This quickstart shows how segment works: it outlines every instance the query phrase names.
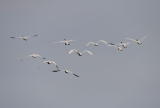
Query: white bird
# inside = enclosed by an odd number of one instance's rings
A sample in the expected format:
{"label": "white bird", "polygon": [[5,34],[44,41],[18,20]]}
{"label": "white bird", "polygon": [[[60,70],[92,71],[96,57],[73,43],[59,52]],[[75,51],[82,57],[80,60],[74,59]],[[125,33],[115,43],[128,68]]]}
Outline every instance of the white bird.
{"label": "white bird", "polygon": [[122,48],[127,48],[127,45],[131,43],[131,42],[124,43],[122,42],[118,44],[115,45],[120,45],[124,47]]}
{"label": "white bird", "polygon": [[57,66],[56,62],[52,61],[43,61],[40,66],[41,66],[45,63],[50,64],[54,64],[55,65],[57,69],[59,69],[58,64]]}
{"label": "white bird", "polygon": [[89,50],[85,50],[82,52],[77,52],[79,51],[75,49],[71,49],[73,50],[70,50],[68,54],[70,54],[74,52],[76,52],[76,54],[79,54],[77,55],[82,56],[84,52],[89,53],[87,54],[93,55],[92,52],[88,51]]}
{"label": "white bird", "polygon": [[27,39],[31,37],[35,37],[39,35],[37,34],[33,36],[27,36],[15,37],[9,37],[14,39],[16,38],[19,38],[24,40],[27,41]]}
{"label": "white bird", "polygon": [[141,43],[142,45],[142,41],[148,37],[150,36],[146,36],[140,39],[141,40],[136,39],[135,41],[135,39],[125,38],[127,39],[135,42],[140,45]]}
{"label": "white bird", "polygon": [[64,41],[53,42],[56,43],[65,43],[65,45],[70,45],[70,42],[75,41],[79,41],[77,40],[68,40],[64,39]]}
{"label": "white bird", "polygon": [[107,42],[103,40],[99,40],[98,42],[88,42],[85,47],[87,47],[91,44],[95,44],[93,45],[98,46],[99,44],[99,42],[104,42],[102,43],[107,44]]}
{"label": "white bird", "polygon": [[122,51],[122,47],[111,43],[107,46],[112,46],[116,48],[120,51]]}
{"label": "white bird", "polygon": [[51,72],[56,72],[63,71],[68,74],[69,73],[70,73],[77,77],[81,77],[79,75],[75,74],[72,72],[68,70],[62,70],[64,69],[60,70],[54,70]]}
{"label": "white bird", "polygon": [[20,60],[20,61],[24,61],[23,60],[28,58],[31,57],[35,58],[40,57],[44,59],[47,59],[38,54],[32,54],[30,55],[29,55],[25,58]]}

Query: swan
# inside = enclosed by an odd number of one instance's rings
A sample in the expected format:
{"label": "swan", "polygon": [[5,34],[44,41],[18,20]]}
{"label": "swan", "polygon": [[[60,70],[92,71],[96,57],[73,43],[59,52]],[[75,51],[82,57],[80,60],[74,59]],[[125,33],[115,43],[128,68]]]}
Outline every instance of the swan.
{"label": "swan", "polygon": [[122,51],[122,47],[111,43],[107,46],[112,46],[116,48],[120,51]]}
{"label": "swan", "polygon": [[57,69],[59,69],[58,64],[57,66],[56,62],[52,61],[43,61],[40,66],[40,67],[45,63],[50,64],[54,64],[55,65]]}
{"label": "swan", "polygon": [[14,39],[16,38],[19,38],[24,40],[27,41],[27,39],[31,37],[35,37],[39,35],[37,34],[33,36],[27,36],[15,37],[9,37]]}
{"label": "swan", "polygon": [[62,70],[64,69],[61,70],[57,69],[59,70],[54,70],[51,72],[56,72],[63,71],[68,74],[69,73],[70,73],[77,77],[81,77],[79,75],[75,74],[72,72],[68,70]]}
{"label": "swan", "polygon": [[99,40],[98,42],[88,42],[85,47],[87,48],[90,44],[95,44],[93,45],[98,46],[99,44],[97,43],[102,42],[105,44],[107,44],[107,42],[103,40]]}
{"label": "swan", "polygon": [[74,41],[78,41],[76,40],[68,40],[64,39],[64,41],[52,42],[55,43],[65,43],[65,45],[70,45],[70,42]]}
{"label": "swan", "polygon": [[142,41],[148,37],[150,36],[146,36],[140,39],[141,40],[136,39],[135,41],[135,39],[125,38],[127,39],[135,42],[140,45],[141,43],[142,45]]}
{"label": "swan", "polygon": [[87,54],[93,55],[92,52],[88,51],[89,50],[85,50],[82,52],[77,52],[79,51],[75,49],[71,49],[73,50],[70,50],[68,54],[70,54],[74,52],[76,52],[76,54],[79,54],[77,55],[82,56],[84,52],[89,53]]}
{"label": "swan", "polygon": [[127,48],[127,45],[133,42],[129,42],[125,43],[121,42],[121,43],[115,45],[120,45],[124,47],[122,48]]}
{"label": "swan", "polygon": [[19,60],[22,61],[30,57],[35,58],[40,57],[44,59],[47,59],[38,54],[30,54],[32,55],[28,55],[26,58]]}

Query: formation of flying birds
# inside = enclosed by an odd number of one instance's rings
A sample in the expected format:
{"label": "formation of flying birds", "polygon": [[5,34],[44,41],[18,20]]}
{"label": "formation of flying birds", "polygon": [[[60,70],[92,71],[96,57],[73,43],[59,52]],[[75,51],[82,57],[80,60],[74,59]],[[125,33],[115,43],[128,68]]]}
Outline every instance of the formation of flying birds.
{"label": "formation of flying birds", "polygon": [[[139,45],[141,45],[145,38],[146,40],[146,38],[150,36],[146,36],[140,39],[137,39],[125,38],[129,41],[127,42],[121,42],[116,44],[112,43],[109,43],[104,40],[100,40],[96,42],[89,42],[85,45],[85,49],[86,48],[90,45],[99,46],[99,43],[101,43],[107,46],[113,47],[119,49],[117,50],[122,51],[123,48],[127,48],[128,45],[134,42],[135,42]],[[69,73],[77,77],[81,77],[80,76],[72,72],[72,71],[61,69],[59,67],[55,61],[47,60],[44,61],[40,64],[40,68],[43,64],[50,64],[48,65],[52,64],[57,68],[51,72],[58,72],[62,71],[66,73],[66,74],[70,74]],[[93,55],[93,53],[91,51],[87,50],[86,49],[82,51],[80,52],[76,49],[72,49],[67,53],[70,54],[74,53],[80,56],[84,55],[82,54],[84,53],[88,53],[89,55]],[[38,54],[31,54],[26,57],[20,60],[21,61],[22,61],[28,58],[34,58],[49,59]],[[77,41],[79,40],[68,40],[64,39],[63,41],[52,42],[55,43],[62,43],[66,45],[70,45],[71,43],[69,42]],[[30,36],[13,37],[9,37],[14,39],[17,38],[22,39],[26,41],[27,41],[27,39],[31,37],[35,37],[39,35],[37,33],[36,35]]]}

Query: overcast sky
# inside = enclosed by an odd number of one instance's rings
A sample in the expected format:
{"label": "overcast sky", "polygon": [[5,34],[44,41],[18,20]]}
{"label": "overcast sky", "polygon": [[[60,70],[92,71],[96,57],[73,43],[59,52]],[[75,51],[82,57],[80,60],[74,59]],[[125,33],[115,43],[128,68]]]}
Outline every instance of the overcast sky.
{"label": "overcast sky", "polygon": [[[83,108],[160,108],[160,52],[159,48],[160,34],[160,0],[0,0],[0,55],[0,107],[3,108]],[[84,46],[91,41],[96,42],[99,40],[104,40],[109,43],[129,42],[126,38],[139,39],[145,36],[150,36],[143,41],[141,46],[134,42],[128,45],[128,47],[120,51],[113,47],[109,47],[102,43],[97,46],[91,45],[87,48]],[[39,68],[40,64],[44,61],[40,58],[30,58],[20,61],[22,59],[33,53],[39,54],[56,62],[60,69],[67,69],[80,76],[78,78],[72,75],[61,72],[54,73],[51,71],[57,68],[53,65],[45,64]],[[92,52],[93,56],[86,53],[82,56],[79,56],[74,53],[69,55],[68,53],[71,49],[75,49],[82,51],[86,49]],[[61,43],[54,44],[55,41],[62,41],[63,39],[80,40],[72,43],[68,46]],[[34,38],[32,37],[25,41],[21,39],[13,39],[9,37],[16,37],[40,34]]]}

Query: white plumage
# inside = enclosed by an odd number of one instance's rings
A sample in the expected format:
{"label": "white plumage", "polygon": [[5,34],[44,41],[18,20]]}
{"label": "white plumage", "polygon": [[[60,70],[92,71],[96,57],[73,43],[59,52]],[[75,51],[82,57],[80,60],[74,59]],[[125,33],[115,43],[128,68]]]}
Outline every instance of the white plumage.
{"label": "white plumage", "polygon": [[38,54],[30,54],[32,55],[28,55],[26,58],[19,60],[22,61],[30,57],[31,57],[35,58],[40,57],[44,59],[47,59]]}
{"label": "white plumage", "polygon": [[93,45],[98,46],[99,44],[99,42],[101,42],[105,44],[107,44],[107,42],[103,40],[99,40],[98,42],[88,42],[85,47],[87,48],[90,44],[95,44]]}
{"label": "white plumage", "polygon": [[68,40],[64,39],[64,41],[53,42],[56,43],[65,43],[65,45],[70,45],[70,42],[75,41],[79,41],[77,40]]}
{"label": "white plumage", "polygon": [[148,37],[150,36],[146,36],[142,38],[138,40],[139,39],[134,40],[136,39],[125,38],[127,39],[135,42],[140,45],[141,43],[142,45],[142,41]]}
{"label": "white plumage", "polygon": [[124,43],[122,42],[118,44],[114,44],[116,45],[120,45],[124,47],[122,48],[127,48],[127,44],[128,45],[133,42],[128,42]]}
{"label": "white plumage", "polygon": [[68,54],[70,54],[74,52],[76,52],[76,54],[78,54],[80,56],[84,55],[82,54],[86,52],[87,53],[91,55],[93,55],[92,52],[88,51],[89,50],[85,50],[81,52],[77,51],[79,50],[73,49],[71,50],[70,50]]}
{"label": "white plumage", "polygon": [[120,51],[122,51],[122,47],[114,44],[110,44],[107,46],[112,46],[116,48]]}
{"label": "white plumage", "polygon": [[31,37],[35,37],[39,35],[37,34],[33,36],[27,36],[15,37],[9,37],[14,39],[16,38],[19,38],[24,40],[27,41],[27,39]]}
{"label": "white plumage", "polygon": [[58,64],[57,66],[56,62],[52,61],[43,61],[40,66],[41,66],[46,63],[49,64],[54,64],[55,65],[57,69],[59,69]]}

